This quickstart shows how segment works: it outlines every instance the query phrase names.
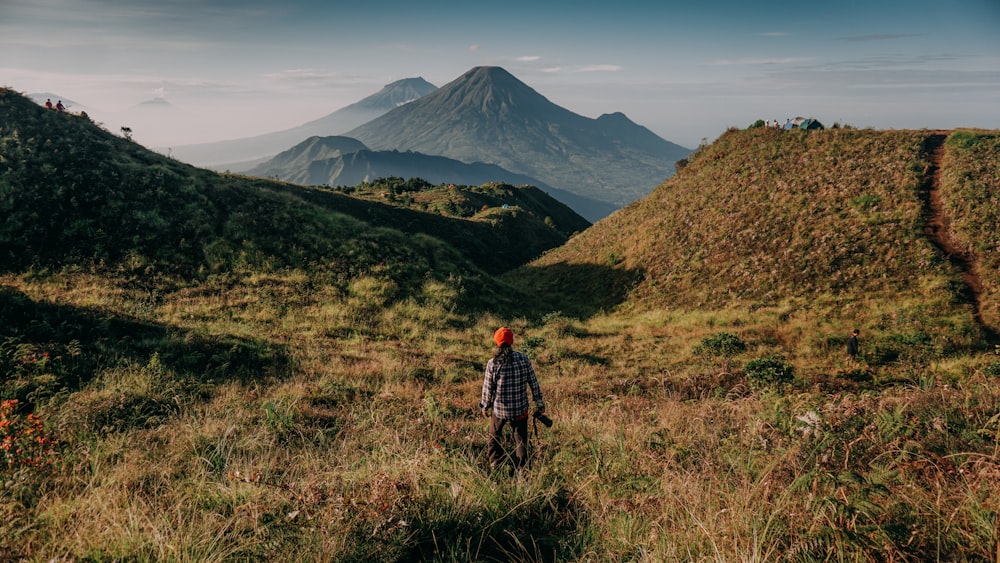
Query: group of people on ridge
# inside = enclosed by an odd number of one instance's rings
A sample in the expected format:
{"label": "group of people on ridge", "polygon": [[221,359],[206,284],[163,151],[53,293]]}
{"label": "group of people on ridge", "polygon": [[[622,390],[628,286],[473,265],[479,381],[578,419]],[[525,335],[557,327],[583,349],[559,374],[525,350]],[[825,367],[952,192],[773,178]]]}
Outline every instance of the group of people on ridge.
{"label": "group of people on ridge", "polygon": [[65,107],[60,99],[55,105],[52,104],[51,99],[47,99],[45,105],[46,109],[54,109],[61,112],[65,110]]}
{"label": "group of people on ridge", "polygon": [[764,126],[767,128],[792,129],[792,122],[791,118],[787,118],[783,126],[777,119],[773,120],[766,120]]}

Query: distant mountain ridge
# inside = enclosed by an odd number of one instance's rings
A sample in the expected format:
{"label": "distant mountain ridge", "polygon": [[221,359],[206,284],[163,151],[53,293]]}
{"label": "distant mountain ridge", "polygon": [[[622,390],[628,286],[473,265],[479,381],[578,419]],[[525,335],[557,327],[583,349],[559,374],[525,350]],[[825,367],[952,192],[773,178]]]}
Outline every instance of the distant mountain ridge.
{"label": "distant mountain ridge", "polygon": [[466,163],[447,157],[428,155],[410,151],[372,151],[359,141],[348,137],[313,137],[245,172],[250,175],[275,179],[305,185],[351,186],[387,177],[420,178],[433,184],[446,183],[472,185],[495,182],[538,187],[573,209],[588,209],[604,215],[614,212],[614,206],[547,185],[526,175],[513,173],[496,165],[482,162]]}
{"label": "distant mountain ridge", "polygon": [[[513,172],[537,178],[540,182],[619,207],[642,197],[674,173],[674,162],[690,154],[690,150],[665,140],[619,113],[604,115],[596,119],[587,118],[556,105],[500,67],[476,67],[450,83],[409,104],[395,109],[346,133],[376,150],[412,151],[443,156],[466,162],[490,162]],[[592,220],[598,219],[593,212],[577,210]]]}
{"label": "distant mountain ridge", "polygon": [[398,107],[436,90],[434,85],[419,77],[399,80],[390,83],[374,94],[323,117],[289,129],[252,137],[217,142],[171,147],[171,155],[179,160],[200,166],[221,166],[269,158],[311,137],[323,137],[341,134]]}
{"label": "distant mountain ridge", "polygon": [[314,136],[279,154],[273,158],[247,171],[248,175],[270,178],[303,185],[327,185],[328,183],[322,176],[311,171],[319,163],[367,149],[365,145],[353,138],[338,136],[320,137]]}

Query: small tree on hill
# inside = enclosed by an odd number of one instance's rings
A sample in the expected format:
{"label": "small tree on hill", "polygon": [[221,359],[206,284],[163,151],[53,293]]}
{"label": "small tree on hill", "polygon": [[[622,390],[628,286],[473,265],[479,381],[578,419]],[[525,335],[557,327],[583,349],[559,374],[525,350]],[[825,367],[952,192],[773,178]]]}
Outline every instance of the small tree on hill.
{"label": "small tree on hill", "polygon": [[785,359],[779,356],[771,355],[752,360],[745,365],[744,370],[746,377],[753,387],[761,387],[791,382],[794,378],[794,369]]}
{"label": "small tree on hill", "polygon": [[723,372],[728,374],[731,361],[733,357],[746,350],[746,345],[738,336],[727,332],[720,332],[710,337],[704,338],[699,345],[694,348],[694,353],[701,356],[721,359]]}

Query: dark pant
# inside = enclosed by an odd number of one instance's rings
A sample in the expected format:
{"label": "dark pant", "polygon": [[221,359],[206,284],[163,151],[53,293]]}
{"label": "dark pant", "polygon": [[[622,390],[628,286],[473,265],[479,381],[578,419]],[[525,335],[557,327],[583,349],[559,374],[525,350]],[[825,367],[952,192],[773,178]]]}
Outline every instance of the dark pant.
{"label": "dark pant", "polygon": [[509,454],[501,442],[505,425],[509,424],[515,436],[514,462],[516,467],[523,467],[527,461],[528,419],[526,415],[514,420],[502,419],[492,415],[489,439],[488,455],[491,466],[495,466],[505,461]]}

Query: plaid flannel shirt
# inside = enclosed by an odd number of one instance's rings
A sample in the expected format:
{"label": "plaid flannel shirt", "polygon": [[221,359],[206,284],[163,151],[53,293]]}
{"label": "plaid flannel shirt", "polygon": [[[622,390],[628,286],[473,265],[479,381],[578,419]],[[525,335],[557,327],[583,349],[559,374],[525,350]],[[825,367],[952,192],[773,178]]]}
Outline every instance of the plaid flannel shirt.
{"label": "plaid flannel shirt", "polygon": [[511,351],[510,361],[504,364],[494,357],[489,360],[486,366],[480,408],[485,409],[492,408],[494,416],[503,419],[515,419],[526,415],[529,409],[529,405],[526,386],[530,387],[535,405],[537,409],[545,409],[540,386],[529,358],[521,352]]}

